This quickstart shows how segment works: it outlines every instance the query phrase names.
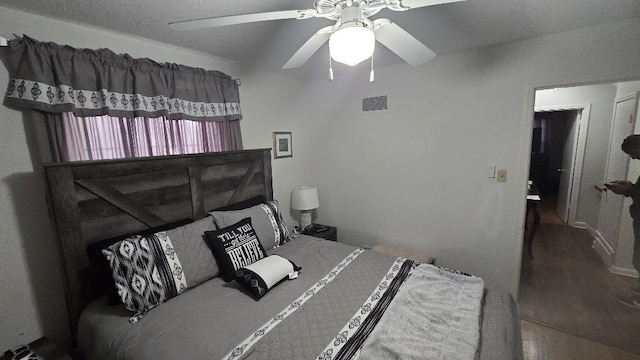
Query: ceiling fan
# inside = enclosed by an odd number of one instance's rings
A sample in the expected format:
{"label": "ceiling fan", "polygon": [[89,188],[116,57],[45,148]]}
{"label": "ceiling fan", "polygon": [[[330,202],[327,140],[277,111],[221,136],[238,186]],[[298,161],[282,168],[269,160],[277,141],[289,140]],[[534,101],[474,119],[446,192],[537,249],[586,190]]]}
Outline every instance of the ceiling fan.
{"label": "ceiling fan", "polygon": [[395,11],[402,11],[440,4],[458,2],[466,0],[315,0],[312,9],[279,11],[197,19],[169,23],[170,28],[180,31],[185,31],[237,24],[284,19],[298,19],[302,20],[317,17],[321,17],[336,21],[334,25],[321,28],[288,60],[283,69],[300,67],[325,43],[329,40],[330,55],[333,60],[352,66],[372,57],[376,40],[410,64],[415,66],[431,60],[436,54],[407,32],[390,20],[386,19],[369,20],[369,17],[386,8]]}

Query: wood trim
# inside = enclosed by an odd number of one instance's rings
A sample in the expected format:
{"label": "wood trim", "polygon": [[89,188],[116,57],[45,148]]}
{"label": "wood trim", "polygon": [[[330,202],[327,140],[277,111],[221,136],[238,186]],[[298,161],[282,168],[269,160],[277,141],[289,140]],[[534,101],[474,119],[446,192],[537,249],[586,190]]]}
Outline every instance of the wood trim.
{"label": "wood trim", "polygon": [[245,173],[239,185],[236,189],[233,194],[230,198],[228,204],[231,204],[239,201],[238,199],[241,197],[245,189],[246,189],[261,165],[261,161],[253,161]]}
{"label": "wood trim", "polygon": [[[271,155],[271,149],[266,149],[263,152],[263,156],[262,161],[264,169],[265,174],[272,174]],[[272,177],[270,176],[266,177],[265,175],[265,180],[264,184],[265,188],[264,191],[265,195],[268,200],[272,200],[273,198]]]}
{"label": "wood trim", "polygon": [[189,174],[190,188],[192,204],[192,213],[194,219],[205,217],[204,202],[202,190],[202,185],[201,168],[193,167],[189,167]]}
{"label": "wood trim", "polygon": [[609,265],[608,268],[611,273],[624,276],[635,278],[639,278],[640,275],[636,269],[632,268],[627,268],[611,265]]}
{"label": "wood trim", "polygon": [[151,228],[160,226],[166,223],[166,221],[132,201],[124,194],[109,186],[100,182],[100,180],[91,180],[85,179],[83,180],[76,180],[75,182],[103,199],[124,211],[125,213],[129,214]]}
{"label": "wood trim", "polygon": [[122,159],[102,161],[85,161],[50,164],[45,164],[46,168],[63,167],[73,167],[74,179],[94,178],[98,178],[142,173],[184,169],[186,163],[193,164],[199,167],[202,167],[227,164],[239,162],[245,162],[249,159],[260,159],[265,151],[272,151],[269,149],[260,149],[256,150],[248,150],[241,152],[226,152],[155,157],[142,158],[138,159]]}
{"label": "wood trim", "polygon": [[71,331],[75,335],[77,328],[77,320],[80,315],[81,309],[87,300],[86,295],[83,291],[83,283],[87,282],[86,273],[80,272],[80,268],[86,268],[88,263],[79,217],[72,173],[71,169],[59,167],[50,169],[47,173],[47,186],[49,194],[51,212],[55,226],[57,245],[61,255],[65,280],[64,284],[69,324]]}

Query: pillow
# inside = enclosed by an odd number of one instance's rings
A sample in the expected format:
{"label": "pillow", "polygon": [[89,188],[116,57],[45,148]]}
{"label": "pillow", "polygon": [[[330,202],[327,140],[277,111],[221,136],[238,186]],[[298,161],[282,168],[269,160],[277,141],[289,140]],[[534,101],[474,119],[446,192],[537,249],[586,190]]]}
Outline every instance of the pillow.
{"label": "pillow", "polygon": [[290,240],[289,232],[282,218],[277,201],[271,200],[244,210],[228,211],[215,211],[209,212],[213,217],[218,228],[222,228],[232,225],[245,218],[249,217],[259,239],[265,250],[276,248]]}
{"label": "pillow", "polygon": [[294,263],[278,255],[272,255],[237,270],[235,274],[236,281],[252,294],[257,301],[266,294],[269,290],[282,282],[286,279],[293,279],[297,278],[298,272],[302,269]]}
{"label": "pillow", "polygon": [[248,265],[265,257],[265,251],[254,230],[250,218],[245,218],[240,221],[230,226],[218,230],[205,232],[205,239],[218,263],[221,269],[223,279],[227,282],[232,281],[236,270]]}
{"label": "pillow", "polygon": [[181,226],[193,222],[193,219],[185,219],[180,221],[145,230],[136,234],[132,234],[122,235],[92,243],[87,245],[86,250],[89,263],[89,271],[91,282],[91,286],[94,299],[107,294],[107,301],[109,305],[114,305],[122,303],[119,297],[112,275],[112,271],[108,262],[102,252],[102,250],[118,242],[135,235],[149,235]]}
{"label": "pillow", "polygon": [[217,275],[219,271],[216,263],[211,253],[203,240],[204,231],[216,229],[210,216],[197,221],[177,228],[148,235],[136,235],[115,243],[102,251],[111,268],[113,277],[120,299],[126,308],[137,313],[131,321],[136,322],[143,313],[193,287]]}
{"label": "pillow", "polygon": [[238,202],[216,209],[211,211],[221,211],[240,210],[252,207],[259,204],[266,203],[266,197],[263,195],[259,195],[249,199]]}
{"label": "pillow", "polygon": [[180,257],[189,287],[191,288],[219,275],[220,271],[215,260],[204,239],[204,232],[217,229],[212,217],[208,216],[204,218],[186,226],[179,227],[166,231],[167,236],[172,240],[175,251]]}

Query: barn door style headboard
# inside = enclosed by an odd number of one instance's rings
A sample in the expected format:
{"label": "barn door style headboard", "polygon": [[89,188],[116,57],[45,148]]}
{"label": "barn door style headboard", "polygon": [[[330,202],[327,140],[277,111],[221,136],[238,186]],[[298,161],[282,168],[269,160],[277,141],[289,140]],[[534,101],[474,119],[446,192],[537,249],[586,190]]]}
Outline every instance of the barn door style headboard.
{"label": "barn door style headboard", "polygon": [[207,211],[263,194],[268,200],[273,198],[270,149],[259,149],[233,152],[97,161],[45,164],[44,169],[47,185],[50,214],[55,229],[65,277],[65,291],[71,329],[75,339],[79,316],[86,305],[93,300],[89,272],[89,264],[86,249],[88,244],[123,235],[132,234],[186,219],[196,220],[206,216]]}

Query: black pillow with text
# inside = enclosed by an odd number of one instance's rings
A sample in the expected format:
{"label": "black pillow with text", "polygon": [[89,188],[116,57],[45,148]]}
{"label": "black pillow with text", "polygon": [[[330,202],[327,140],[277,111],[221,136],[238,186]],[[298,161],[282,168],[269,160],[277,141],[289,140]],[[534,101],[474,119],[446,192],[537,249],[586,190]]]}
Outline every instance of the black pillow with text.
{"label": "black pillow with text", "polygon": [[245,218],[240,221],[232,225],[218,230],[205,232],[205,239],[220,267],[223,279],[227,282],[234,280],[235,271],[241,268],[249,265],[265,257],[265,251],[256,234],[251,223],[251,218]]}

